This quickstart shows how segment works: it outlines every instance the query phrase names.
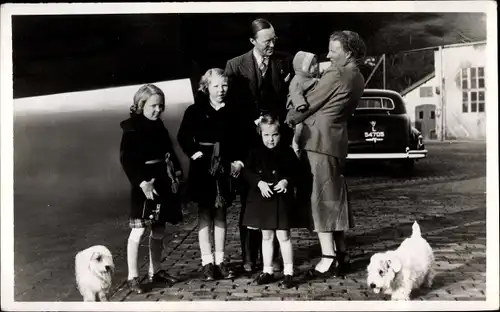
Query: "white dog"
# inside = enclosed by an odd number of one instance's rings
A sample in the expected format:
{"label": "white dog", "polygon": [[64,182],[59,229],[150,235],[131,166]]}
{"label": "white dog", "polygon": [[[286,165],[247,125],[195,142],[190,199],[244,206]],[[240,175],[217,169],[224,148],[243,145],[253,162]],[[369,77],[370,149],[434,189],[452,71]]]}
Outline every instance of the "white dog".
{"label": "white dog", "polygon": [[114,272],[114,265],[111,252],[105,246],[97,245],[86,249],[78,253],[75,258],[75,271],[77,286],[82,296],[84,301],[108,301],[109,290],[110,290],[112,283],[112,276]]}
{"label": "white dog", "polygon": [[434,257],[432,249],[426,240],[422,238],[420,228],[416,220],[412,227],[412,236],[405,239],[402,243],[396,250],[383,253],[377,253],[373,255],[367,268],[367,284],[376,294],[383,290],[384,294],[390,294],[392,300],[410,300],[410,294],[412,290],[418,288],[423,284],[430,288],[435,274],[433,267],[434,261]]}

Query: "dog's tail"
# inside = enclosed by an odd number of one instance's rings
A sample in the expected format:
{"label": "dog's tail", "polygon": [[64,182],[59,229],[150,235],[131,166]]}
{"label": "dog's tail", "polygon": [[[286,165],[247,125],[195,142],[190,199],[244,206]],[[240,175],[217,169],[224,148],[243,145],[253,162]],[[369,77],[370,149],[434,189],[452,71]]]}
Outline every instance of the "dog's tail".
{"label": "dog's tail", "polygon": [[412,237],[421,237],[421,232],[420,227],[417,222],[418,221],[415,221],[412,227]]}

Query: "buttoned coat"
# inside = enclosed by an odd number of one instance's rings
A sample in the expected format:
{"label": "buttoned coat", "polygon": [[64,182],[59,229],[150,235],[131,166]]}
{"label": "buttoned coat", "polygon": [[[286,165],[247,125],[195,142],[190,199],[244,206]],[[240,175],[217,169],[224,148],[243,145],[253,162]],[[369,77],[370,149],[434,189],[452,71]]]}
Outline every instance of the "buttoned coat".
{"label": "buttoned coat", "polygon": [[130,219],[141,219],[144,202],[146,198],[140,186],[141,182],[150,180],[155,177],[154,187],[158,194],[160,199],[164,204],[160,214],[161,221],[173,223],[174,224],[182,220],[182,216],[181,207],[178,194],[173,194],[171,190],[171,180],[167,172],[167,166],[165,161],[158,162],[157,164],[146,164],[147,161],[153,160],[165,160],[167,153],[174,164],[174,171],[182,171],[181,167],[176,154],[173,148],[170,136],[162,120],[151,121],[141,114],[139,115],[131,114],[131,117],[121,122],[120,125],[123,131],[122,138],[120,145],[120,162],[124,171],[130,182],[131,186],[131,196]]}
{"label": "buttoned coat", "polygon": [[[220,192],[226,193],[230,191],[228,182],[230,170],[230,163],[237,160],[244,161],[247,153],[243,151],[245,142],[240,139],[239,134],[250,131],[243,128],[244,124],[238,110],[235,110],[233,101],[226,97],[225,106],[216,111],[211,105],[208,96],[199,90],[195,95],[195,103],[188,107],[185,112],[177,135],[177,139],[182,150],[190,160],[187,194],[188,198],[205,207],[214,205],[217,192],[216,178],[209,174],[211,166],[211,157],[214,146],[204,146],[202,143],[220,143],[220,164],[223,169],[218,177]],[[201,151],[204,155],[196,160],[190,159],[197,151]]]}
{"label": "buttoned coat", "polygon": [[[296,217],[296,210],[300,208],[296,205],[294,191],[299,175],[299,161],[292,148],[280,142],[277,147],[272,150],[264,146],[262,142],[250,151],[248,158],[245,163],[245,167],[243,171],[243,176],[247,181],[250,187],[248,200],[246,209],[244,213],[243,224],[252,227],[269,230],[276,229],[289,229],[300,225]],[[281,179],[286,179],[288,183],[286,193],[279,193],[275,192],[269,199],[262,196],[258,183],[261,181],[268,183],[272,183],[271,190]]]}

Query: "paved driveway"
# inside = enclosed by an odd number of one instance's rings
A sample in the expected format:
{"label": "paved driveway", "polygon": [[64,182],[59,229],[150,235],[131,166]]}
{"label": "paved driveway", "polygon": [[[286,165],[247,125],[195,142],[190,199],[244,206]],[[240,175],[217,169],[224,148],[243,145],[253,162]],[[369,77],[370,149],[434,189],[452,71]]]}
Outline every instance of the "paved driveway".
{"label": "paved driveway", "polygon": [[[114,252],[117,269],[112,301],[213,300],[383,300],[388,298],[372,294],[365,284],[365,268],[372,253],[397,247],[406,236],[410,235],[412,221],[419,220],[423,234],[434,248],[438,274],[433,288],[414,293],[414,300],[485,300],[486,223],[486,151],[484,143],[428,143],[429,157],[417,163],[415,175],[409,180],[398,175],[397,168],[366,164],[351,166],[347,174],[356,224],[346,235],[355,270],[344,279],[333,278],[303,282],[300,275],[319,261],[320,250],[316,236],[305,230],[292,230],[298,287],[284,291],[275,285],[255,286],[251,277],[240,274],[233,280],[206,282],[201,280],[199,247],[197,242],[196,221],[192,208],[188,209],[188,216],[183,224],[168,229],[163,266],[183,279],[180,283],[168,288],[155,288],[147,294],[133,295],[122,287],[126,277],[125,251],[128,228],[122,212],[118,208],[127,203],[126,197],[120,202],[108,202],[105,196],[91,196],[68,194],[67,201],[58,203],[58,209],[44,209],[36,205],[44,195],[50,198],[50,194],[36,194],[36,190],[25,190],[22,196],[15,196],[15,301],[64,301],[81,300],[75,286],[73,274],[73,258],[77,251],[95,242],[102,242]],[[239,210],[237,205],[229,209],[228,222],[227,254],[231,265],[238,267],[240,262],[237,223]],[[141,274],[146,274],[147,241],[142,241],[140,253],[142,261]],[[101,210],[107,205],[114,209]]]}

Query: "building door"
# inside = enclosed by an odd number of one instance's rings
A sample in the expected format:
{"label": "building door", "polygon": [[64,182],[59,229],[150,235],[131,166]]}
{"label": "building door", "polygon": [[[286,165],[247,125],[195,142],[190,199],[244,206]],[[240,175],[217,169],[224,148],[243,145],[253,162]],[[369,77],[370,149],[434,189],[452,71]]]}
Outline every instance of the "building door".
{"label": "building door", "polygon": [[436,139],[436,118],[435,114],[436,110],[436,106],[432,104],[424,104],[415,107],[415,124],[417,129],[421,132],[424,139]]}

